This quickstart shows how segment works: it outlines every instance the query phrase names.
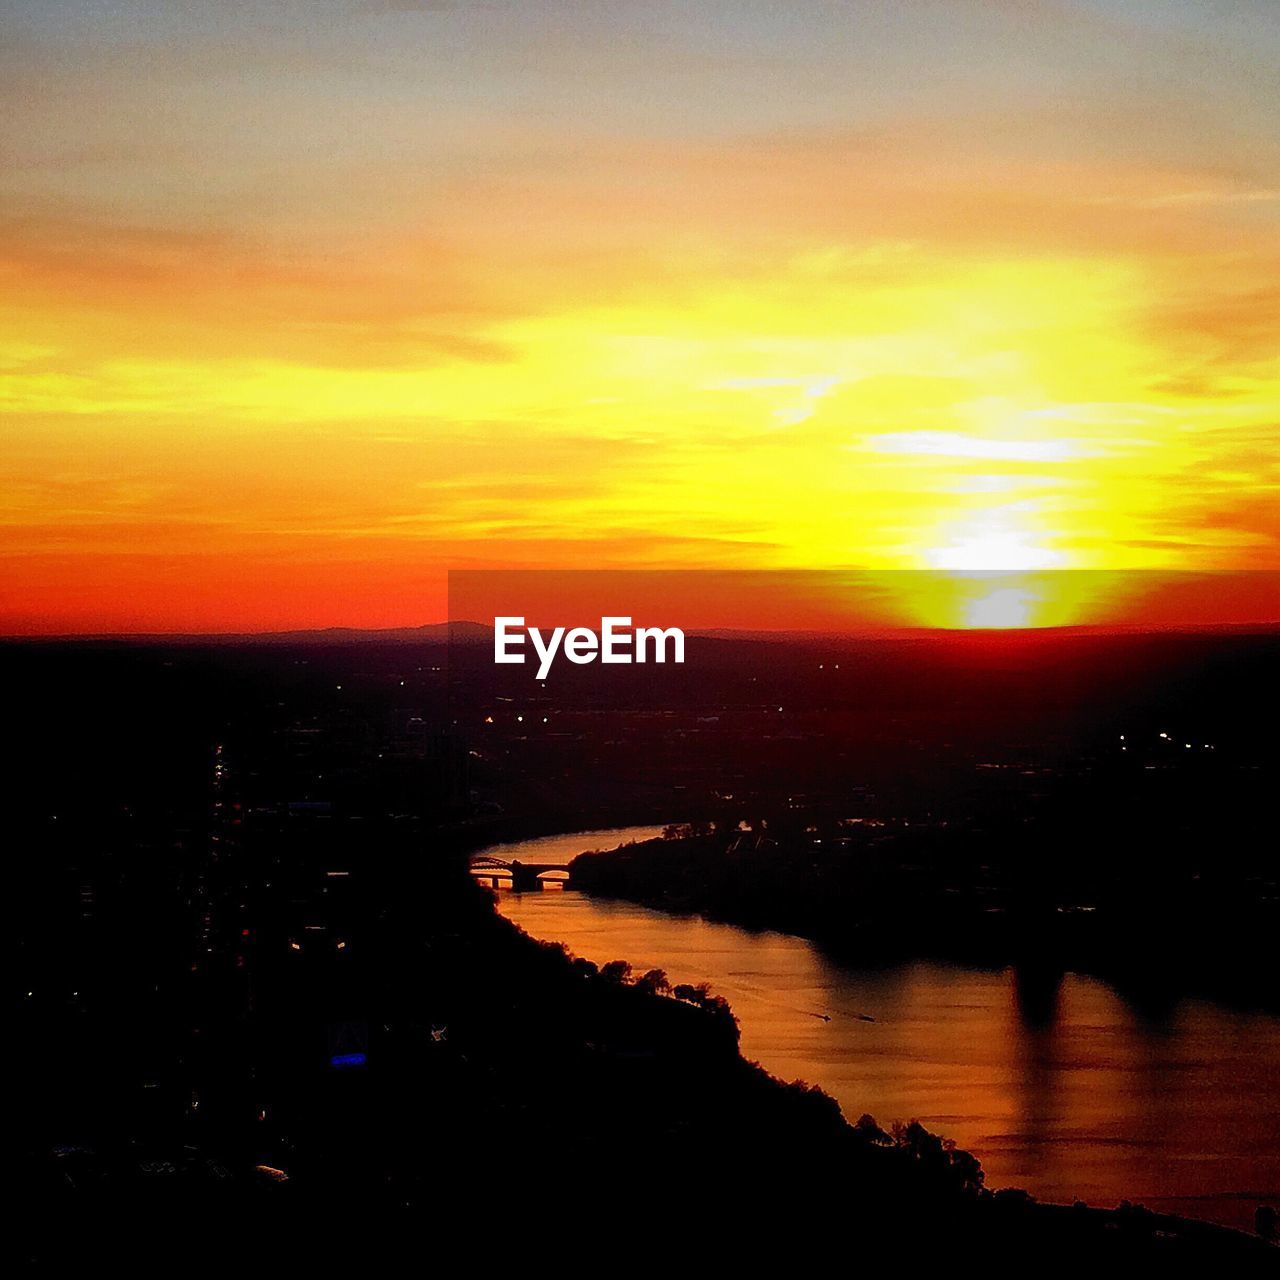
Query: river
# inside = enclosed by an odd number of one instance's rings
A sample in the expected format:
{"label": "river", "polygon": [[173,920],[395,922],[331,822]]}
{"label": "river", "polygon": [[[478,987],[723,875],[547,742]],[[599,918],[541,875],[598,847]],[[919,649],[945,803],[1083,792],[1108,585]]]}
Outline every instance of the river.
{"label": "river", "polygon": [[[1104,982],[1078,974],[1031,984],[1013,974],[931,961],[871,970],[837,965],[807,940],[667,914],[622,901],[596,899],[553,885],[540,892],[497,894],[501,912],[536,938],[565,943],[572,952],[597,963],[624,958],[638,971],[662,967],[673,983],[705,981],[729,1000],[740,1022],[742,1051],[776,1076],[817,1084],[837,1098],[850,1120],[868,1111],[882,1122],[914,1118],[980,1157],[990,1186],[1021,1186],[1042,1199],[1112,1206],[1124,1198],[1158,1209],[1249,1228],[1259,1202],[1280,1203],[1280,1019],[1189,999],[1157,1015],[1131,1006]],[[654,836],[654,828],[625,828],[502,845],[485,852],[530,863],[561,863],[582,851]]]}

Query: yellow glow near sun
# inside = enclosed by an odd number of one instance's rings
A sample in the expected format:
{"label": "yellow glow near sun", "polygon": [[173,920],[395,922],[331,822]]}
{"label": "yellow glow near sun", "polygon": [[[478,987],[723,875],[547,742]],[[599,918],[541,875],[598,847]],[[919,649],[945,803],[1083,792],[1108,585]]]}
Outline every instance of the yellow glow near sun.
{"label": "yellow glow near sun", "polygon": [[1071,570],[1047,570],[1024,572],[981,570],[907,573],[884,576],[891,581],[895,610],[901,619],[917,625],[947,629],[1001,629],[1059,627],[1095,622],[1104,616],[1107,602],[1128,590],[1125,575]]}
{"label": "yellow glow near sun", "polygon": [[[1249,552],[1250,529],[1197,529],[1194,551],[1165,535],[1175,492],[1178,519],[1191,523],[1207,456],[1223,475],[1247,474],[1276,410],[1272,384],[1228,400],[1180,397],[1163,385],[1168,352],[1130,319],[1133,296],[1151,284],[1131,261],[1025,258],[999,262],[904,251],[865,278],[835,257],[822,273],[797,261],[777,261],[765,275],[713,273],[692,254],[688,271],[647,290],[623,267],[607,303],[574,298],[459,322],[482,357],[444,354],[401,333],[394,360],[372,343],[286,349],[253,330],[169,336],[163,309],[128,354],[108,325],[68,303],[45,312],[0,367],[12,423],[11,514],[0,530],[38,584],[57,580],[66,554],[79,555],[87,581],[115,554],[121,583],[139,571],[127,551],[141,538],[157,555],[231,555],[273,577],[253,607],[267,609],[300,562],[359,562],[375,581],[495,560],[538,566],[919,570],[897,596],[896,621],[933,627],[1046,626],[1091,621],[1088,593],[1035,575],[1076,568],[1164,567],[1195,554]],[[100,480],[65,474],[64,458],[81,456]],[[162,609],[166,598],[159,578],[140,592]],[[996,586],[973,575],[994,570],[1020,577]]]}

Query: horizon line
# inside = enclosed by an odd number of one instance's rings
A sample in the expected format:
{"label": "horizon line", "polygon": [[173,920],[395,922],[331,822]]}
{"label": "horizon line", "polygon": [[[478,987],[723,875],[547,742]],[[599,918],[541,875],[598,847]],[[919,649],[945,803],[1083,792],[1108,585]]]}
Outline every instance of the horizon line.
{"label": "horizon line", "polygon": [[[1219,633],[1252,634],[1280,632],[1280,619],[1243,621],[1201,622],[1141,622],[987,626],[950,626],[915,624],[865,624],[836,629],[796,627],[701,626],[684,630],[690,638],[731,639],[842,639],[912,637],[1106,635]],[[339,624],[327,626],[244,631],[113,631],[0,633],[0,644],[85,643],[241,642],[246,643],[296,639],[302,641],[336,635],[373,640],[398,636],[411,641],[418,633],[435,632],[447,642],[450,627],[471,628],[492,633],[493,625],[468,618],[388,627],[362,627]]]}

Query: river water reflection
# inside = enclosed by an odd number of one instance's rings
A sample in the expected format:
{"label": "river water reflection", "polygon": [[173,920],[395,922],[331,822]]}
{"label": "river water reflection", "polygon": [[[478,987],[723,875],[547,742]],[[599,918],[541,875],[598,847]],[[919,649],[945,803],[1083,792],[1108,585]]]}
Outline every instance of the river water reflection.
{"label": "river water reflection", "polygon": [[[1157,1015],[1134,1008],[1102,981],[1077,975],[1040,979],[929,961],[870,971],[837,965],[803,939],[775,933],[758,933],[550,887],[538,893],[498,893],[501,912],[537,938],[565,943],[573,953],[598,962],[626,958],[637,970],[662,967],[673,981],[706,981],[729,1000],[741,1023],[743,1052],[777,1076],[816,1083],[835,1096],[851,1119],[869,1111],[881,1121],[916,1118],[979,1155],[992,1186],[1022,1186],[1042,1199],[1111,1205],[1123,1198],[1232,1225],[1250,1226],[1257,1203],[1280,1201],[1280,1018],[1232,1011],[1205,1001],[1186,1001]],[[579,851],[654,834],[646,828],[504,845],[491,852],[533,863],[566,861]]]}

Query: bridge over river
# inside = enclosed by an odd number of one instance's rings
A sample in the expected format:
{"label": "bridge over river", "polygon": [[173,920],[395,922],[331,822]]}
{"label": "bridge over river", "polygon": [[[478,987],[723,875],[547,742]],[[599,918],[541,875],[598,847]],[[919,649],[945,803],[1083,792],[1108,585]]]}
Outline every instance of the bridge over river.
{"label": "bridge over river", "polygon": [[567,885],[571,880],[571,863],[525,863],[518,859],[507,860],[491,855],[480,855],[470,860],[470,873],[476,878],[491,884],[493,888],[499,888],[509,879],[511,888],[518,892],[540,890],[548,880]]}

